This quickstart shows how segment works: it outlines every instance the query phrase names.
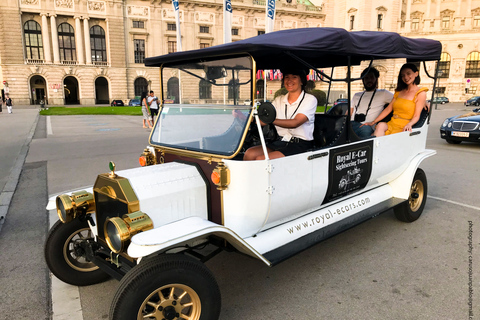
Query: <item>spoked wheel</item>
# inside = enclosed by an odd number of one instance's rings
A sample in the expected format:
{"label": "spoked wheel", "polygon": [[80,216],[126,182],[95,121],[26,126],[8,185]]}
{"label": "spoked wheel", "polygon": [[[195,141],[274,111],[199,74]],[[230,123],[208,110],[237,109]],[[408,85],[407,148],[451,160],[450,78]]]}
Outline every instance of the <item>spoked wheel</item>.
{"label": "spoked wheel", "polygon": [[201,309],[201,303],[198,294],[190,287],[180,284],[173,284],[164,286],[155,291],[146,298],[140,307],[139,314],[140,319],[170,319],[200,319]]}
{"label": "spoked wheel", "polygon": [[408,222],[412,222],[418,219],[422,213],[426,202],[428,188],[427,183],[426,175],[422,169],[418,168],[416,172],[410,189],[410,193],[408,201],[394,208],[394,212],[397,218],[401,221]]}
{"label": "spoked wheel", "polygon": [[77,219],[65,224],[58,220],[51,229],[47,237],[44,250],[45,258],[50,271],[58,278],[63,281],[70,284],[80,286],[90,285],[102,282],[110,277],[98,268],[95,264],[86,259],[85,252],[81,245],[82,242],[93,240],[93,235],[86,221],[81,221]]}
{"label": "spoked wheel", "polygon": [[159,320],[215,320],[219,318],[221,303],[220,293],[217,283],[209,269],[200,262],[190,257],[180,254],[167,254],[169,255],[157,256],[143,261],[129,272],[121,281],[112,303],[110,313],[110,320],[154,319]]}

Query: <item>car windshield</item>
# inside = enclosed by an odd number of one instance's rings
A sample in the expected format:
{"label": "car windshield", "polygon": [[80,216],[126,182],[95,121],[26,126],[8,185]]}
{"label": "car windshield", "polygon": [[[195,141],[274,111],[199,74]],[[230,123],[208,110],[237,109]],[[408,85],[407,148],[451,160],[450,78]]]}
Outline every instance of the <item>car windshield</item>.
{"label": "car windshield", "polygon": [[163,106],[151,137],[150,144],[172,148],[226,156],[234,155],[239,148],[251,113],[252,107],[243,103],[252,98],[252,60],[248,55],[226,59],[205,61],[176,65],[170,65],[162,69],[163,93]]}

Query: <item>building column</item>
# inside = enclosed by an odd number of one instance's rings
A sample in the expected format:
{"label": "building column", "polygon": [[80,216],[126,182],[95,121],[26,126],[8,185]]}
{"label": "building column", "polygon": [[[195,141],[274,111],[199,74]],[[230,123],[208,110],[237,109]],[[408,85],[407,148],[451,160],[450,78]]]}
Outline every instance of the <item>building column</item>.
{"label": "building column", "polygon": [[58,34],[56,20],[56,15],[51,15],[50,17],[51,27],[52,43],[53,51],[54,63],[60,63],[59,50],[58,38]]}
{"label": "building column", "polygon": [[84,55],[84,40],[82,36],[82,31],[80,18],[81,17],[78,16],[74,17],[75,21],[75,32],[77,59],[78,63],[81,64],[85,64]]}
{"label": "building column", "polygon": [[86,60],[86,64],[92,64],[91,47],[90,41],[90,37],[89,18],[84,18],[83,22],[84,32],[85,46]]}
{"label": "building column", "polygon": [[434,22],[435,27],[435,31],[440,31],[441,29],[442,18],[440,16],[440,1],[436,1],[435,18],[435,24]]}
{"label": "building column", "polygon": [[429,31],[431,28],[430,24],[432,20],[431,15],[431,0],[427,0],[426,3],[426,9],[424,17],[424,23],[423,30],[425,31]]}
{"label": "building column", "polygon": [[467,3],[465,15],[465,25],[469,27],[467,28],[471,28],[472,24],[472,2],[471,0],[467,0]]}
{"label": "building column", "polygon": [[52,62],[51,56],[50,43],[50,38],[48,30],[48,24],[47,15],[45,14],[40,14],[42,19],[42,34],[43,46],[44,56],[45,62],[50,63]]}
{"label": "building column", "polygon": [[412,0],[407,0],[406,14],[405,18],[405,32],[410,32],[411,30],[411,6]]}

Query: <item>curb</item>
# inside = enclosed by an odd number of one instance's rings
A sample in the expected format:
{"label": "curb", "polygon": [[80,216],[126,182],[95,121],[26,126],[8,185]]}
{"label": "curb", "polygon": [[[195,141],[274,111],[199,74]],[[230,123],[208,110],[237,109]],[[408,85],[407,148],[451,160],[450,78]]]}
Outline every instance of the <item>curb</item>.
{"label": "curb", "polygon": [[31,142],[40,116],[38,113],[28,134],[23,145],[19,154],[16,159],[13,167],[10,173],[6,183],[3,189],[0,193],[0,233],[6,218],[10,204],[17,186],[22,169],[29,150],[29,146]]}

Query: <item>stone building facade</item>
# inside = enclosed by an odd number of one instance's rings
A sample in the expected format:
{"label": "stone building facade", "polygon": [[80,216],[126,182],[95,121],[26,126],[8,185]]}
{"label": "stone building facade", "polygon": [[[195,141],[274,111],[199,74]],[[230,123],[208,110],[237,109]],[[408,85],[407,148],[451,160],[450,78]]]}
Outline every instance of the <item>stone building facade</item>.
{"label": "stone building facade", "polygon": [[[146,68],[143,64],[144,58],[176,51],[176,29],[171,0],[1,0],[0,7],[0,79],[3,83],[3,94],[9,94],[16,104],[37,104],[43,100],[53,105],[74,104],[89,105],[110,103],[114,98],[127,101],[145,90],[159,90],[159,73],[157,68]],[[338,27],[350,30],[377,30],[398,32],[409,37],[421,37],[441,40],[443,47],[439,92],[454,101],[461,101],[476,94],[480,83],[480,0],[367,0],[362,2],[351,0],[328,0],[318,3],[314,0],[277,0],[275,30],[309,27]],[[223,43],[223,4],[221,0],[187,0],[179,2],[183,50],[197,49]],[[233,14],[231,33],[234,41],[265,33],[265,0],[232,0]],[[389,89],[394,87],[400,64],[377,60],[376,65],[382,73],[380,86]],[[268,98],[280,85],[279,80],[269,81]],[[336,83],[332,99],[345,93],[345,88]],[[333,73],[340,77],[345,76],[346,68],[337,68]],[[354,67],[353,76],[360,74],[362,67]],[[325,84],[318,81],[317,88],[326,89]],[[359,82],[353,90],[362,89]],[[429,70],[434,70],[434,64],[429,64]],[[423,84],[432,85],[427,79]]]}

